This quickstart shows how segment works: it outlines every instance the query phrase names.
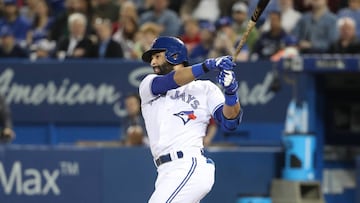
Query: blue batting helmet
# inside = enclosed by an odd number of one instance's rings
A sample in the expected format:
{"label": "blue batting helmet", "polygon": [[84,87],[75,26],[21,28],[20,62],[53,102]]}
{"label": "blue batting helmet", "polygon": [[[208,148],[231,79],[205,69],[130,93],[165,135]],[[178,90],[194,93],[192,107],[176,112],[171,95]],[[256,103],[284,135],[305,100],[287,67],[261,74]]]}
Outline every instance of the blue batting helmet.
{"label": "blue batting helmet", "polygon": [[184,44],[180,39],[174,37],[170,37],[162,36],[164,37],[159,37],[153,41],[153,43],[151,47],[148,51],[144,52],[142,56],[142,61],[150,63],[151,61],[151,56],[156,53],[163,51],[165,51],[165,57],[167,61],[171,64],[175,65],[188,62],[187,50],[185,45]]}

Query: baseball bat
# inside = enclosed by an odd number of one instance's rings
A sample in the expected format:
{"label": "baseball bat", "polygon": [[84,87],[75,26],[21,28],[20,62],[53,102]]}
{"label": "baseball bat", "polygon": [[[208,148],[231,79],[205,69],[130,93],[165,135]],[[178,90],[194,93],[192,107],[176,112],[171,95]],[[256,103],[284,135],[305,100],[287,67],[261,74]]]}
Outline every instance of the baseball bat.
{"label": "baseball bat", "polygon": [[235,61],[237,57],[237,56],[240,52],[241,49],[245,43],[251,30],[255,27],[257,20],[258,20],[268,4],[270,0],[259,0],[259,1],[247,25],[247,27],[238,45],[235,50],[235,52],[233,55],[233,61]]}

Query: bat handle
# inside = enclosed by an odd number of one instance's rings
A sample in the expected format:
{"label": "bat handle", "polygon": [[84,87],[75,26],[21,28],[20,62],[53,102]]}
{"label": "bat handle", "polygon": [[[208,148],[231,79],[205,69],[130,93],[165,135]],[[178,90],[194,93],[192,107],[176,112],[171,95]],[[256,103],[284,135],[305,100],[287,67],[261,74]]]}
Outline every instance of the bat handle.
{"label": "bat handle", "polygon": [[248,37],[248,36],[254,27],[255,27],[256,23],[255,21],[251,20],[250,20],[247,25],[247,26],[246,30],[241,38],[241,39],[233,55],[233,62],[235,62],[237,57],[241,50],[241,49],[245,43]]}

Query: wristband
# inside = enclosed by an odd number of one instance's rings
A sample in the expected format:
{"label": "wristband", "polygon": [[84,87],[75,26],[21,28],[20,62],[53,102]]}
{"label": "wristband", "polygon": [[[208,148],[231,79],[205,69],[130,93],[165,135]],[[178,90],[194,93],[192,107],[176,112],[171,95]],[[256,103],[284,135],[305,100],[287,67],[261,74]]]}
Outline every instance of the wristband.
{"label": "wristband", "polygon": [[236,94],[226,94],[225,92],[225,104],[229,106],[233,106],[238,102],[238,98]]}
{"label": "wristband", "polygon": [[196,64],[192,66],[192,72],[195,78],[197,78],[204,74],[205,73],[206,73],[203,67],[205,66],[201,63],[198,64]]}

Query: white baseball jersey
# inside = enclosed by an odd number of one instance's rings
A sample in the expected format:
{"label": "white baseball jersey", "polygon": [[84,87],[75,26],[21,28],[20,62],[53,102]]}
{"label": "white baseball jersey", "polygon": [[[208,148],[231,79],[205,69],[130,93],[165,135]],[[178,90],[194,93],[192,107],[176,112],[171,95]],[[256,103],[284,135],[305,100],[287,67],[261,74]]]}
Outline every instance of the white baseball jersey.
{"label": "white baseball jersey", "polygon": [[141,101],[142,112],[150,143],[152,155],[156,158],[161,155],[169,153],[173,151],[182,150],[192,148],[203,148],[203,138],[205,135],[207,126],[210,118],[213,114],[215,110],[223,104],[225,100],[221,90],[216,85],[209,81],[201,80],[193,81],[186,85],[167,91],[166,95],[153,95],[151,89],[152,80],[158,75],[150,74],[143,79],[140,85],[139,90]]}

